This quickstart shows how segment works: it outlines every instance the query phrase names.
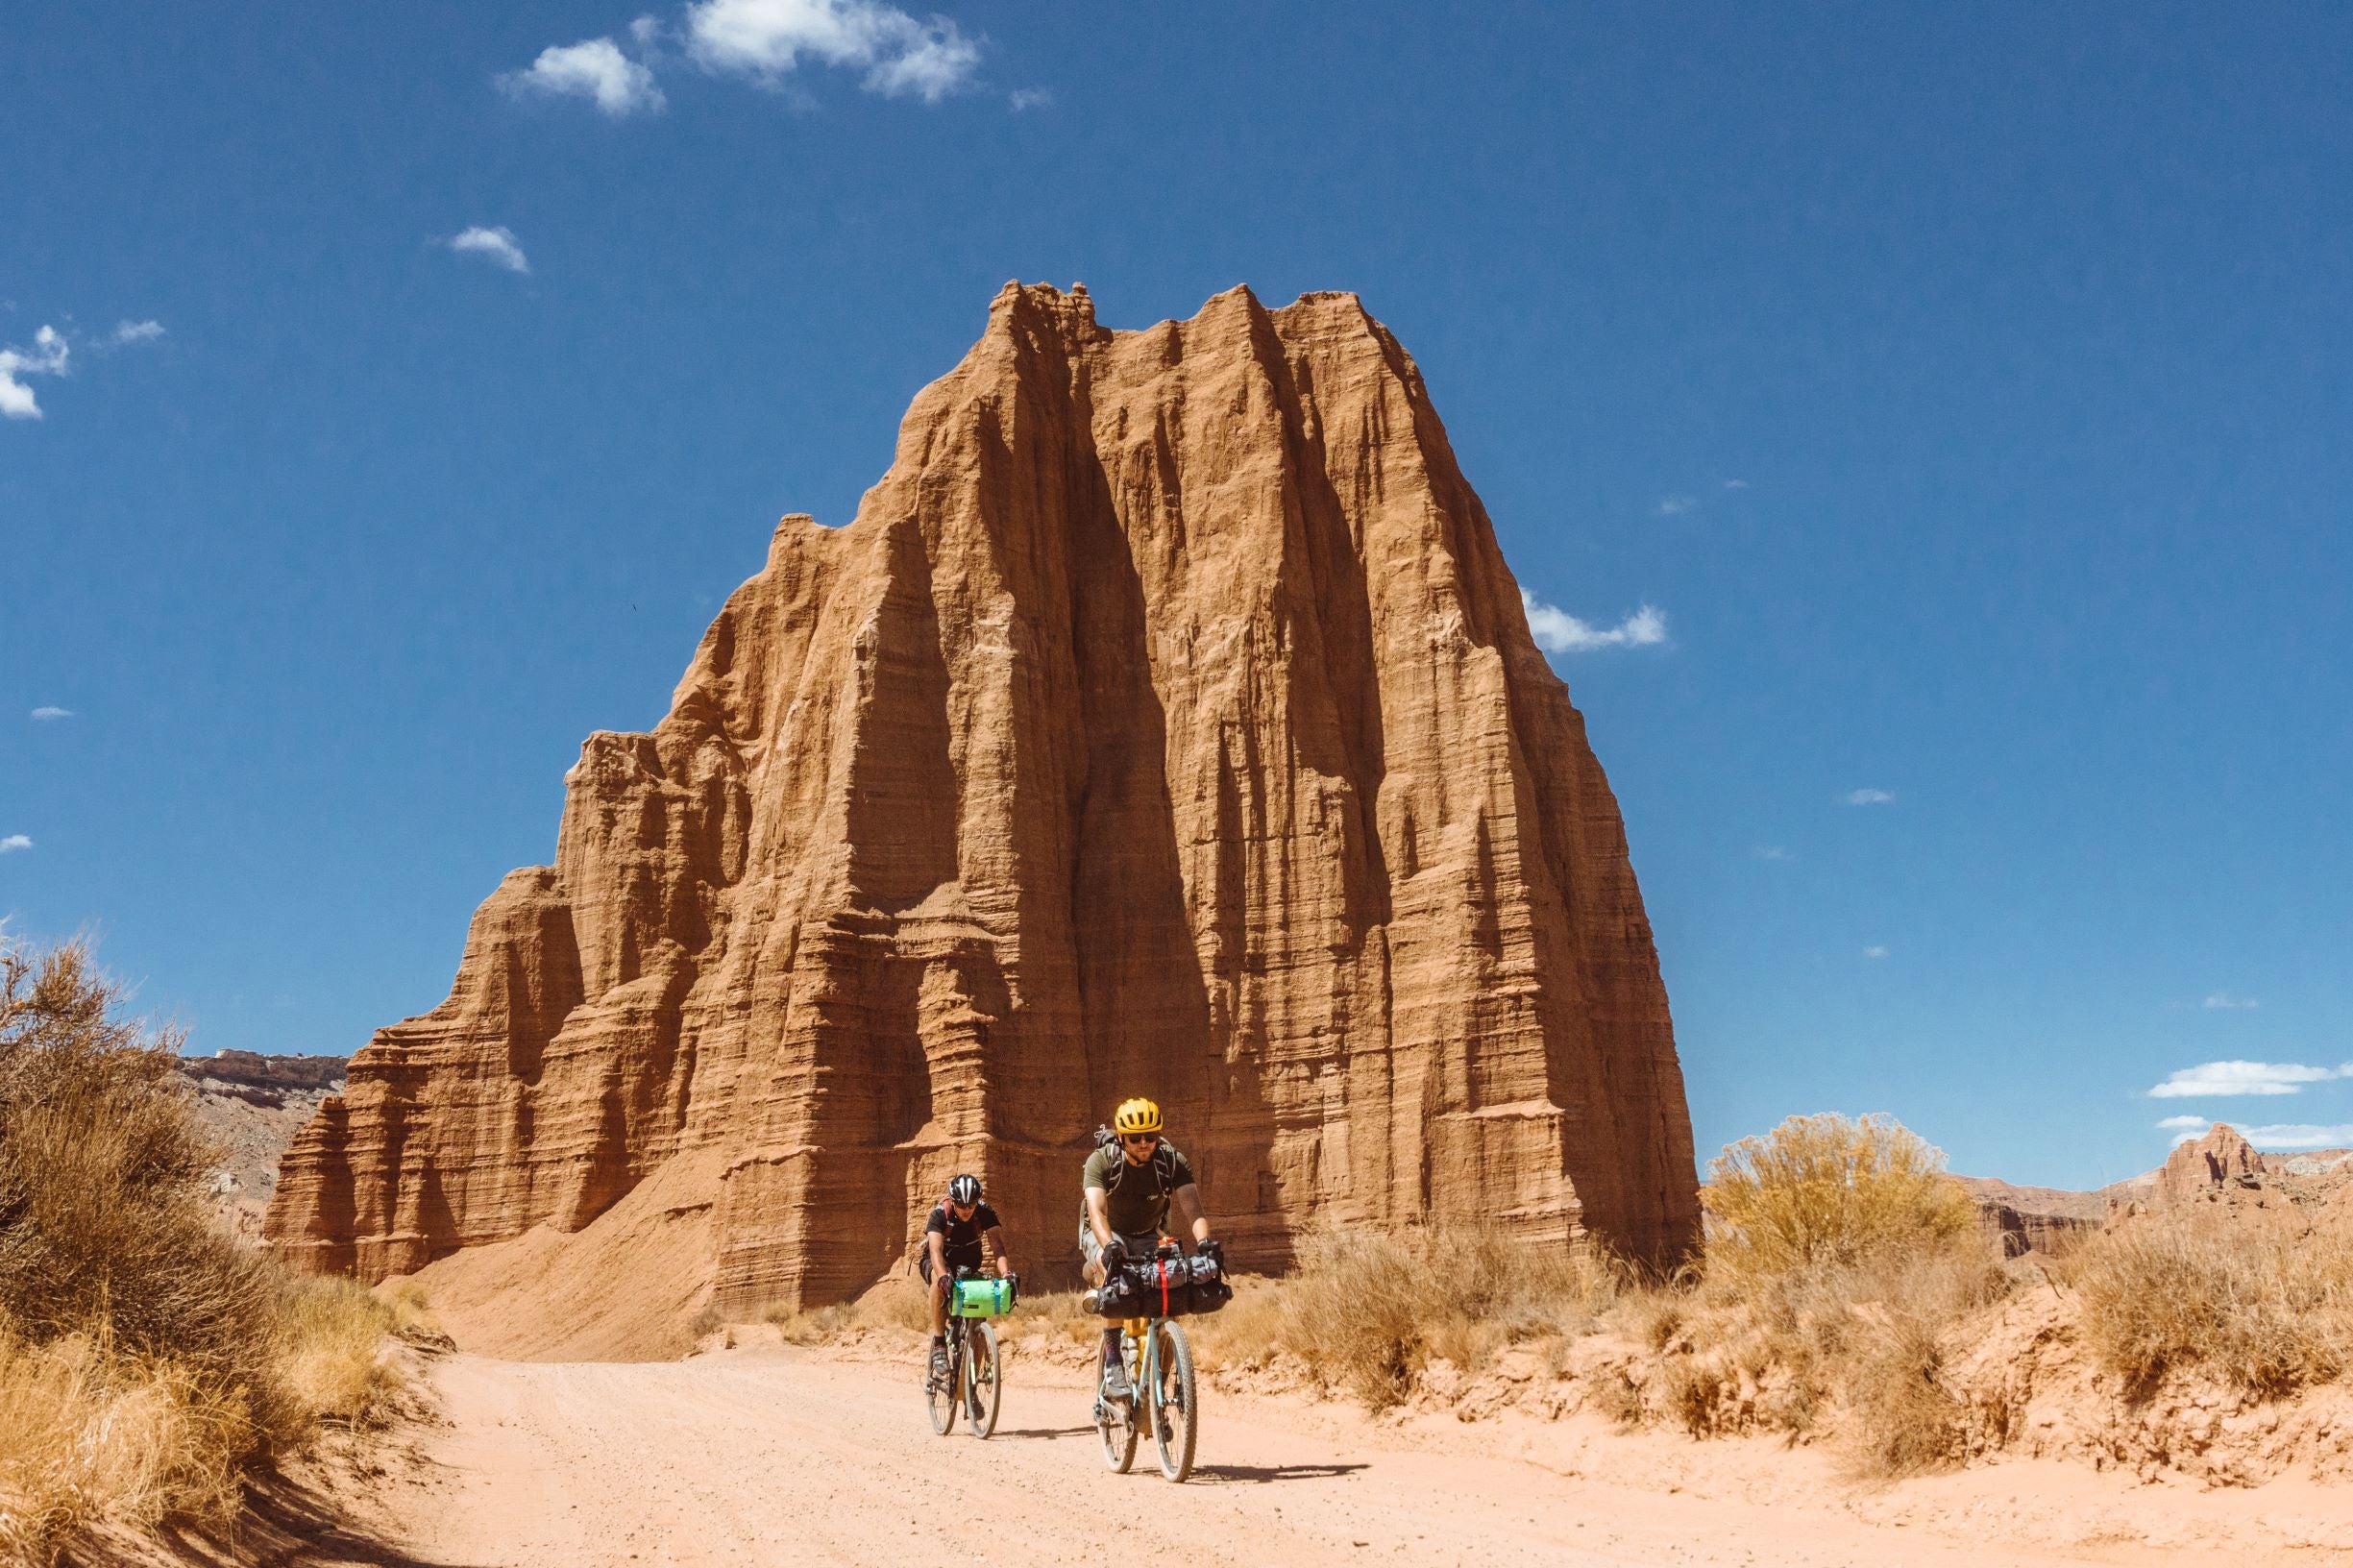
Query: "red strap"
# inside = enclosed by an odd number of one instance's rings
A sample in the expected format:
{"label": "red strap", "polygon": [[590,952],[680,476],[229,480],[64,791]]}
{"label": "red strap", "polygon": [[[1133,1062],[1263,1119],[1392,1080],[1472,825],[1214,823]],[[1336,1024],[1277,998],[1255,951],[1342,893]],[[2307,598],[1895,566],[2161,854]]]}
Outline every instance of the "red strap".
{"label": "red strap", "polygon": [[1163,1259],[1158,1265],[1161,1287],[1163,1317],[1166,1316],[1168,1312],[1167,1262]]}

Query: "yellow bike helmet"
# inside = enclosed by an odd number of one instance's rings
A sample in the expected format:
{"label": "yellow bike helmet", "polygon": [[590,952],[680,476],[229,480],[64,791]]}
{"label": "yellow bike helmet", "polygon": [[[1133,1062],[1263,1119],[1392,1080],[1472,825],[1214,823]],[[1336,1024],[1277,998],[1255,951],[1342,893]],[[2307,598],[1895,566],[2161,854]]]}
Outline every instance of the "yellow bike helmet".
{"label": "yellow bike helmet", "polygon": [[1121,1137],[1161,1133],[1163,1125],[1162,1114],[1157,1104],[1147,1098],[1136,1097],[1122,1102],[1116,1110],[1114,1120],[1115,1129]]}

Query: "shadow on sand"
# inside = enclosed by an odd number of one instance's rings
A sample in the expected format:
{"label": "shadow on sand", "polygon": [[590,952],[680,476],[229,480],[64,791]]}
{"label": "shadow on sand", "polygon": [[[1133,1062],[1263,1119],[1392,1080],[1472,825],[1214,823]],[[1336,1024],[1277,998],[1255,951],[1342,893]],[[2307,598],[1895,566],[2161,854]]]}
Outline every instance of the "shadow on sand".
{"label": "shadow on sand", "polygon": [[67,1551],[61,1561],[95,1568],[101,1564],[186,1565],[190,1568],[240,1568],[258,1564],[276,1568],[464,1568],[423,1557],[356,1532],[331,1499],[316,1489],[285,1477],[270,1477],[249,1483],[239,1518],[226,1531],[184,1525],[165,1526],[147,1540],[99,1539]]}
{"label": "shadow on sand", "polygon": [[1304,1464],[1262,1466],[1227,1465],[1198,1465],[1192,1474],[1194,1480],[1209,1480],[1227,1482],[1260,1484],[1281,1482],[1337,1478],[1369,1468],[1365,1463],[1343,1463],[1339,1464]]}

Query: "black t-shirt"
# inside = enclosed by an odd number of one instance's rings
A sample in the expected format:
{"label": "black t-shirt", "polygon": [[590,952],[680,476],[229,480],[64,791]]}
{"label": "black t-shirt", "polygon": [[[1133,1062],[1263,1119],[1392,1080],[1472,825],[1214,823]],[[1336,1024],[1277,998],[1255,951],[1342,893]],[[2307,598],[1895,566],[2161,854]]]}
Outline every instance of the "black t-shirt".
{"label": "black t-shirt", "polygon": [[993,1210],[985,1201],[976,1205],[970,1219],[960,1219],[944,1204],[936,1205],[930,1214],[925,1227],[925,1235],[942,1235],[944,1253],[952,1259],[960,1255],[977,1261],[981,1248],[981,1238],[986,1232],[999,1227],[1001,1222]]}

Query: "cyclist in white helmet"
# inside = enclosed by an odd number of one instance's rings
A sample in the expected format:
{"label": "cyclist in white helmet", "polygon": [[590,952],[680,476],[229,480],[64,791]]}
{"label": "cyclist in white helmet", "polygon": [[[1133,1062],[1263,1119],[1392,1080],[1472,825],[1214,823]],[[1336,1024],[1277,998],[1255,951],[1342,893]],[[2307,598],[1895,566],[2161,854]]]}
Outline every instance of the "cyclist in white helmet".
{"label": "cyclist in white helmet", "polygon": [[1001,1277],[1014,1278],[1009,1253],[997,1213],[984,1201],[978,1177],[968,1173],[952,1177],[944,1200],[929,1213],[919,1268],[931,1288],[933,1331],[931,1360],[933,1375],[944,1378],[946,1370],[945,1332],[949,1291],[959,1269],[979,1270],[983,1264],[983,1240],[993,1257],[995,1272]]}

